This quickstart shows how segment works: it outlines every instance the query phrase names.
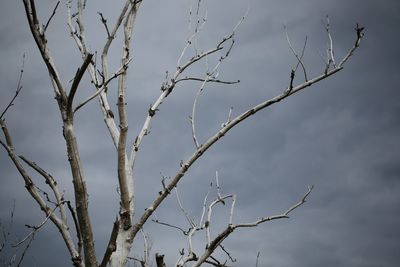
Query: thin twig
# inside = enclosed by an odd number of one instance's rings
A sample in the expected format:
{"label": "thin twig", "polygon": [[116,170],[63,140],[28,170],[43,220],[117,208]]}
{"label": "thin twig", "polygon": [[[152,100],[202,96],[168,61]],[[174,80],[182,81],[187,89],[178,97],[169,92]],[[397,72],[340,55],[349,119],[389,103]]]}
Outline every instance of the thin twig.
{"label": "thin twig", "polygon": [[295,73],[297,69],[299,64],[300,64],[303,70],[305,82],[309,81],[308,80],[307,76],[306,69],[302,60],[304,53],[307,41],[307,37],[306,37],[302,51],[301,56],[299,56],[292,46],[288,33],[287,28],[287,27],[284,23],[284,29],[288,45],[293,54],[296,58],[298,62],[297,61],[296,67],[295,67],[293,72],[291,73]]}
{"label": "thin twig", "polygon": [[330,21],[329,16],[326,16],[326,22],[325,29],[328,35],[329,40],[328,51],[327,51],[329,56],[328,58],[329,64],[332,63],[334,68],[335,66],[336,68],[335,56],[334,58],[333,42],[330,31]]}
{"label": "thin twig", "polygon": [[177,188],[175,186],[175,190],[177,201],[178,204],[180,209],[183,213],[186,219],[190,226],[194,228],[196,226],[194,221],[190,218],[188,213],[184,208],[181,202]]}
{"label": "thin twig", "polygon": [[231,194],[231,195],[222,196],[218,196],[214,201],[209,204],[207,211],[207,220],[205,223],[206,232],[207,242],[207,246],[210,246],[211,242],[211,235],[210,230],[211,220],[213,208],[216,204],[220,203],[224,204],[225,203],[224,200],[228,198],[232,198],[235,196]]}
{"label": "thin twig", "polygon": [[222,200],[222,197],[220,192],[219,179],[218,171],[217,170],[215,175],[216,183],[217,191],[218,201],[219,199],[224,206],[225,204],[224,200]]}
{"label": "thin twig", "polygon": [[140,231],[142,235],[144,248],[143,263],[143,267],[145,267],[149,266],[149,255],[150,251],[149,250],[148,237],[146,233],[145,233],[143,229],[140,230],[142,231]]}
{"label": "thin twig", "polygon": [[181,78],[177,80],[176,79],[176,84],[183,81],[192,81],[209,82],[213,83],[228,84],[228,85],[240,83],[240,80],[232,81],[225,81],[213,78],[205,79],[206,78],[190,77],[183,77],[185,78]]}
{"label": "thin twig", "polygon": [[70,212],[74,222],[76,233],[76,234],[78,241],[78,248],[77,250],[80,257],[82,257],[82,253],[83,241],[79,225],[77,217],[76,212],[72,206],[70,202],[71,201],[66,201],[67,206]]}
{"label": "thin twig", "polygon": [[198,100],[200,96],[203,91],[206,84],[208,80],[208,75],[207,77],[203,82],[197,92],[192,106],[192,113],[190,117],[189,117],[191,125],[192,134],[192,138],[196,148],[197,150],[200,146],[196,134],[196,129],[195,125],[196,125],[195,121],[196,113],[196,108]]}
{"label": "thin twig", "polygon": [[[95,98],[100,95],[107,89],[107,85],[113,80],[117,78],[124,73],[124,72],[128,67],[129,63],[131,62],[132,58],[131,58],[115,72],[112,77],[108,78],[107,80],[102,82],[102,84],[96,86],[101,88],[98,90],[90,96],[85,100],[77,105],[74,109],[74,113],[77,111],[89,102]],[[103,78],[104,80],[104,75]]]}
{"label": "thin twig", "polygon": [[17,243],[12,245],[12,247],[17,247],[23,243],[30,237],[33,235],[42,228],[52,215],[54,212],[58,207],[57,205],[56,207],[52,209],[46,217],[40,224],[36,226],[33,226],[25,225],[29,228],[34,229],[21,240]]}
{"label": "thin twig", "polygon": [[100,19],[105,28],[107,33],[107,37],[110,38],[111,38],[111,37],[107,24],[107,20],[106,20],[101,12],[98,12],[98,13],[100,17]]}
{"label": "thin twig", "polygon": [[20,71],[20,72],[16,89],[14,97],[11,100],[7,106],[1,114],[0,116],[0,120],[2,120],[3,117],[6,113],[9,108],[14,105],[14,102],[16,98],[22,89],[23,88],[21,84],[22,83],[22,79],[24,70],[25,58],[25,54],[24,52],[22,59],[22,65]]}
{"label": "thin twig", "polygon": [[219,246],[225,253],[228,257],[232,263],[236,262],[237,260],[231,256],[231,255],[225,248],[225,247],[220,244]]}
{"label": "thin twig", "polygon": [[87,54],[85,59],[81,66],[77,71],[72,84],[69,95],[68,96],[68,107],[67,107],[69,112],[72,112],[72,106],[73,100],[79,84],[85,72],[92,60],[93,54],[89,54],[91,53]]}
{"label": "thin twig", "polygon": [[[66,224],[67,224],[67,216],[65,211],[64,204],[63,196],[61,195],[57,186],[57,183],[53,176],[51,175],[38,165],[34,162],[29,160],[25,157],[21,155],[18,157],[21,159],[33,169],[37,172],[45,179],[45,183],[48,184],[51,189],[56,200],[55,205],[60,207],[60,212],[62,221]],[[46,192],[43,191],[46,195],[48,201],[50,202],[49,196],[48,196]]]}
{"label": "thin twig", "polygon": [[60,3],[60,1],[58,1],[54,9],[53,10],[52,14],[49,18],[45,26],[43,31],[46,32],[47,28],[49,25],[49,24],[56,13],[56,11]]}
{"label": "thin twig", "polygon": [[221,124],[221,128],[225,127],[229,122],[230,124],[233,108],[234,107],[230,107],[228,114],[227,121]]}
{"label": "thin twig", "polygon": [[346,55],[338,65],[337,68],[342,68],[343,66],[347,61],[354,53],[359,46],[362,38],[364,37],[364,33],[365,27],[361,26],[357,23],[355,29],[357,38],[356,39],[353,46],[348,52]]}
{"label": "thin twig", "polygon": [[26,254],[26,252],[27,252],[35,237],[35,233],[33,234],[32,234],[30,239],[26,246],[25,247],[22,253],[19,261],[17,265],[17,267],[21,266],[21,265]]}
{"label": "thin twig", "polygon": [[259,260],[260,252],[258,252],[256,258],[256,263],[255,267],[258,267]]}
{"label": "thin twig", "polygon": [[180,230],[185,236],[190,232],[191,228],[188,229],[190,230],[185,230],[182,228],[178,226],[163,222],[157,219],[152,219],[153,222],[158,224],[166,226]]}

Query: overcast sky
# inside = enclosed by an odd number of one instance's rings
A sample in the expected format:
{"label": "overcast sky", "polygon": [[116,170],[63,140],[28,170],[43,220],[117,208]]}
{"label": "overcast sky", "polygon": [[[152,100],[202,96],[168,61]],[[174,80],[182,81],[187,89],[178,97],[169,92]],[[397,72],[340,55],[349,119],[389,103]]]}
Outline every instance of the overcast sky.
{"label": "overcast sky", "polygon": [[[298,201],[310,185],[316,185],[308,202],[293,213],[290,219],[267,223],[254,229],[242,229],[235,232],[223,244],[236,260],[233,266],[254,266],[259,251],[259,266],[289,267],[340,266],[358,267],[365,266],[394,267],[400,265],[400,96],[398,80],[400,54],[398,33],[400,4],[397,0],[282,0],[216,1],[208,0],[208,14],[206,26],[199,38],[199,48],[203,50],[214,47],[231,30],[249,7],[248,16],[237,31],[235,46],[220,70],[220,79],[241,81],[239,85],[225,86],[219,85],[207,86],[197,105],[197,135],[201,142],[207,140],[227,118],[231,106],[234,117],[252,106],[281,92],[289,83],[290,70],[297,63],[286,41],[283,24],[287,25],[293,48],[301,50],[306,35],[308,39],[304,60],[310,78],[324,71],[323,57],[328,40],[322,22],[326,15],[330,17],[335,55],[339,60],[354,43],[356,22],[365,27],[365,36],[360,47],[341,72],[255,115],[234,129],[202,157],[191,169],[178,187],[183,205],[194,218],[200,218],[203,199],[218,170],[222,194],[237,194],[234,222],[251,222],[260,217],[280,213]],[[17,152],[36,162],[53,175],[72,201],[71,181],[59,113],[46,70],[29,30],[21,1],[3,0],[0,5],[0,112],[4,109],[15,90],[23,55],[26,53],[22,92],[6,116]],[[188,35],[189,0],[145,0],[142,5],[135,28],[133,43],[133,57],[128,84],[128,110],[131,141],[136,136],[146,116],[148,107],[158,96],[167,70],[173,72]],[[194,150],[188,118],[199,83],[188,83],[178,86],[163,104],[153,121],[150,135],[146,137],[136,165],[136,184],[137,214],[150,204],[161,187],[161,175],[173,176],[179,168],[179,162],[188,158]],[[97,102],[93,100],[76,115],[76,129],[89,190],[89,202],[99,259],[103,252],[118,208],[116,154],[101,115]],[[43,215],[25,190],[23,182],[3,148],[0,152],[0,217],[3,229],[12,231],[12,243],[29,233],[24,224],[37,225],[43,220]],[[73,77],[81,61],[80,56],[66,26],[65,6],[63,1],[47,32],[49,45],[65,84]],[[54,226],[49,223],[42,228],[26,256],[23,266],[72,266],[65,245]],[[96,12],[101,11],[111,24],[124,1],[113,2],[88,0],[86,17],[89,47],[93,53],[102,49],[106,34]],[[149,222],[145,228],[151,238],[152,252],[164,253],[168,263],[175,263],[186,241],[179,231]],[[157,211],[158,219],[188,228],[173,195]],[[230,207],[221,207],[215,211],[214,235],[227,223]],[[39,14],[44,23],[51,13],[56,1],[38,1]],[[117,69],[119,60],[120,40],[112,48],[111,68]],[[85,79],[76,98],[83,99],[94,90]],[[196,244],[199,254],[204,246],[204,234],[199,232]],[[189,73],[204,73],[205,65],[203,61]],[[140,257],[142,252],[140,237],[132,255]],[[14,224],[9,228],[10,213],[15,202]],[[115,103],[115,83],[110,89],[111,102]],[[0,257],[7,259],[13,251],[9,247]],[[300,71],[294,82],[303,82]],[[41,186],[40,178],[32,173],[35,180]]]}

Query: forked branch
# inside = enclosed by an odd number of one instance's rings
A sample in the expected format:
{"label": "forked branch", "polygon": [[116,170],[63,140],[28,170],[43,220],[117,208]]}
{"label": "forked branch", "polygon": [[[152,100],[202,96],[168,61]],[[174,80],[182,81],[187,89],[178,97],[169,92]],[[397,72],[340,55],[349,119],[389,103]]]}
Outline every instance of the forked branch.
{"label": "forked branch", "polygon": [[[133,235],[134,236],[153,213],[169,194],[169,193],[178,183],[184,176],[190,167],[213,145],[234,127],[251,116],[264,109],[287,98],[292,95],[301,91],[306,88],[327,78],[343,69],[343,65],[358,47],[363,36],[363,28],[357,26],[356,31],[356,36],[355,45],[350,49],[348,53],[337,67],[321,74],[312,79],[293,87],[291,91],[290,88],[284,89],[283,93],[265,101],[255,106],[234,118],[210,138],[189,157],[187,161],[183,163],[177,172],[174,178],[172,178],[170,182],[149,207],[147,208],[138,221],[138,223],[134,226]],[[225,230],[229,232],[229,229]]]}
{"label": "forked branch", "polygon": [[236,224],[229,224],[226,228],[209,243],[204,252],[199,258],[193,266],[194,267],[198,267],[202,265],[212,254],[218,246],[220,246],[223,241],[231,234],[232,234],[234,230],[238,228],[249,227],[255,227],[262,223],[270,221],[284,218],[288,218],[288,215],[294,210],[299,207],[306,202],[306,199],[311,192],[314,186],[310,186],[305,194],[300,201],[281,214],[277,215],[264,217],[252,223]]}
{"label": "forked branch", "polygon": [[85,72],[92,60],[93,54],[88,53],[81,67],[79,68],[78,69],[74,78],[73,81],[68,98],[68,103],[67,110],[72,116],[72,108],[73,100],[80,82]]}
{"label": "forked branch", "polygon": [[21,176],[25,182],[25,186],[27,190],[45,214],[54,224],[59,230],[70,253],[74,266],[81,266],[81,262],[79,253],[76,249],[69,231],[69,228],[66,224],[64,220],[59,218],[46,203],[46,201],[41,197],[39,192],[32,179],[19,160],[19,157],[15,153],[14,148],[12,144],[12,140],[4,120],[0,120],[0,125],[5,136],[6,142],[5,144],[0,138],[0,143],[7,152],[10,158],[19,172]]}

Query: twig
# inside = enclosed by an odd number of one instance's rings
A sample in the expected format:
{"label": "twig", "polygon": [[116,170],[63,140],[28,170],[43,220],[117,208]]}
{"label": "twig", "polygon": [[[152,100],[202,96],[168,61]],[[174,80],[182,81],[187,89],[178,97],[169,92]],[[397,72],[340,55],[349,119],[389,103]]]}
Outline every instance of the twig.
{"label": "twig", "polygon": [[[3,249],[9,241],[8,240],[11,234],[13,225],[14,223],[15,205],[15,199],[14,199],[12,207],[10,214],[10,220],[9,222],[7,232],[6,230],[3,226],[1,229],[2,231],[2,235],[3,239],[1,243],[0,241],[0,253],[1,253]],[[0,226],[2,226],[2,223],[0,219]]]}
{"label": "twig", "polygon": [[357,23],[356,26],[355,30],[356,32],[356,39],[353,46],[348,52],[346,55],[338,65],[337,67],[338,69],[343,67],[343,66],[347,61],[354,53],[359,46],[362,38],[364,37],[364,33],[365,27],[361,26]]}
{"label": "twig", "polygon": [[79,225],[77,216],[75,211],[70,202],[71,201],[66,201],[67,206],[70,212],[74,222],[76,233],[78,241],[78,247],[77,251],[78,251],[80,257],[82,257],[82,251],[83,243],[82,236]]}
{"label": "twig", "polygon": [[[181,61],[185,54],[187,49],[193,44],[194,44],[194,48],[196,55],[198,54],[197,43],[197,38],[200,33],[204,27],[207,21],[207,15],[208,13],[206,9],[205,14],[203,18],[201,20],[199,17],[200,4],[201,0],[198,3],[196,11],[196,17],[197,15],[196,21],[196,25],[194,28],[192,35],[190,35],[187,39],[185,47],[183,48],[179,57],[176,64],[177,68],[178,69],[181,64]],[[192,12],[192,5],[190,8],[189,15],[189,19],[188,30],[190,30],[191,26],[191,21],[192,23],[191,17],[193,13]]]}
{"label": "twig", "polygon": [[51,55],[49,50],[45,33],[39,23],[36,11],[35,2],[34,0],[23,0],[25,11],[26,16],[28,20],[29,26],[33,37],[36,43],[41,55],[44,62],[48,70],[56,97],[59,105],[63,105],[63,102],[66,101],[66,94],[63,88],[60,77],[55,65],[54,60]]}
{"label": "twig", "polygon": [[[207,71],[206,77],[203,79],[198,79],[203,81],[197,92],[193,103],[191,116],[189,117],[191,125],[192,132],[192,136],[195,146],[197,149],[201,146],[198,141],[196,134],[195,120],[196,112],[196,108],[198,100],[205,87],[206,84],[211,81],[215,81],[218,80],[214,77],[218,75],[218,70],[222,62],[229,54],[231,50],[234,43],[233,39],[232,40],[232,42],[228,50],[225,55],[226,56],[221,56],[218,62],[211,71]],[[237,83],[241,81],[239,80],[236,82],[232,82],[229,84]],[[233,32],[232,35],[227,38],[232,38],[233,38]],[[207,55],[206,58],[207,60]]]}
{"label": "twig", "polygon": [[234,107],[230,107],[228,114],[228,116],[227,121],[221,124],[221,128],[225,127],[229,122],[230,124],[233,108]]}
{"label": "twig", "polygon": [[153,222],[158,224],[166,226],[180,230],[185,236],[187,236],[191,229],[190,227],[189,230],[185,230],[182,228],[178,226],[163,222],[157,219],[152,219]]}
{"label": "twig", "polygon": [[232,197],[232,202],[230,212],[229,220],[229,224],[233,224],[233,218],[234,210],[236,202],[236,196],[235,193]]}
{"label": "twig", "polygon": [[293,54],[296,58],[298,62],[297,62],[296,66],[292,71],[292,75],[294,78],[294,73],[295,73],[299,65],[300,64],[303,70],[305,82],[309,81],[308,80],[307,76],[306,69],[302,60],[306,46],[307,42],[307,36],[306,36],[302,51],[301,56],[299,56],[292,46],[288,33],[287,28],[287,27],[284,23],[284,29],[288,45]]}
{"label": "twig", "polygon": [[177,202],[181,211],[183,212],[186,219],[190,226],[193,228],[196,226],[194,221],[190,218],[188,213],[184,208],[181,202],[177,188],[175,186],[175,190],[177,201]]}
{"label": "twig", "polygon": [[216,182],[217,192],[218,200],[221,201],[222,204],[225,205],[225,203],[223,199],[222,198],[220,191],[219,180],[218,172],[217,170],[215,176]]}
{"label": "twig", "polygon": [[333,67],[336,67],[335,56],[334,58],[333,42],[330,31],[330,21],[329,16],[326,16],[326,22],[325,29],[328,35],[329,40],[328,51],[327,49],[328,59],[328,65],[333,64]]}
{"label": "twig", "polygon": [[214,201],[209,204],[207,211],[207,220],[205,223],[206,232],[207,242],[207,247],[210,246],[211,242],[212,242],[211,239],[210,227],[212,214],[213,208],[216,204],[220,203],[224,204],[225,203],[224,200],[228,198],[232,198],[235,196],[233,195],[228,195],[224,196],[218,196]]}
{"label": "twig", "polygon": [[177,80],[176,79],[176,84],[183,81],[193,81],[208,82],[224,84],[228,84],[228,85],[240,83],[240,80],[232,81],[225,81],[213,78],[205,79],[207,78],[189,77],[183,77],[185,78],[181,78]]}
{"label": "twig", "polygon": [[[95,98],[103,93],[107,88],[107,86],[110,82],[118,77],[123,74],[123,72],[127,69],[130,62],[131,62],[132,58],[131,58],[115,72],[112,77],[108,78],[107,80],[102,82],[103,83],[96,86],[101,88],[98,90],[90,96],[85,100],[77,105],[74,109],[74,113],[77,111],[89,102]],[[104,74],[102,77],[104,81]]]}
{"label": "twig", "polygon": [[98,12],[98,13],[100,17],[100,19],[105,28],[107,33],[107,37],[110,38],[111,38],[111,37],[107,24],[107,20],[106,20],[101,12]]}
{"label": "twig", "polygon": [[213,184],[211,182],[209,188],[209,189],[207,193],[204,198],[202,208],[202,212],[199,222],[200,227],[202,224],[203,226],[203,222],[207,207],[207,200],[212,188]]}
{"label": "twig", "polygon": [[14,105],[14,102],[16,98],[22,89],[23,88],[21,84],[24,70],[25,58],[25,54],[24,52],[22,59],[22,65],[20,71],[20,72],[16,89],[14,97],[11,100],[7,106],[1,114],[0,116],[0,120],[2,120],[4,115],[5,115],[7,111],[10,107]]}
{"label": "twig", "polygon": [[197,92],[193,102],[192,109],[192,113],[190,117],[189,117],[191,125],[192,134],[192,138],[196,148],[197,150],[200,146],[200,145],[197,139],[196,133],[195,120],[196,114],[196,110],[197,102],[200,96],[203,91],[206,84],[208,80],[208,75],[207,77],[203,82]]}
{"label": "twig", "polygon": [[12,247],[17,247],[26,241],[29,237],[33,235],[42,228],[49,219],[54,212],[58,207],[57,205],[53,210],[51,210],[44,220],[38,225],[37,226],[33,226],[25,225],[26,226],[29,228],[34,229],[20,241],[17,243],[12,245]]}
{"label": "twig", "polygon": [[255,267],[258,267],[259,260],[260,252],[258,252],[256,258],[256,263]]}
{"label": "twig", "polygon": [[[136,257],[130,256],[127,257],[128,260],[132,260],[140,263],[141,267],[146,267],[146,265],[143,259],[140,259]],[[135,262],[134,265],[135,266],[136,266]]]}
{"label": "twig", "polygon": [[45,26],[43,31],[46,32],[47,28],[48,27],[50,22],[56,13],[56,11],[60,3],[60,1],[58,1],[54,9],[53,10],[52,14],[49,18]]}
{"label": "twig", "polygon": [[27,251],[28,251],[29,248],[35,237],[35,233],[34,232],[31,236],[31,237],[29,241],[25,247],[22,253],[19,261],[17,265],[17,267],[21,266],[22,263]]}
{"label": "twig", "polygon": [[[230,54],[233,47],[235,41],[234,38],[237,29],[241,24],[247,15],[249,10],[247,10],[245,14],[234,27],[231,34],[228,36],[223,38],[221,42],[217,46],[219,49],[226,42],[230,40],[231,42],[229,46],[224,55],[220,56],[220,57],[217,63],[211,71],[207,70],[206,77],[202,79],[200,78],[184,78],[177,81],[179,81],[188,79],[191,80],[203,81],[197,92],[193,103],[191,116],[189,118],[191,124],[192,136],[196,149],[199,149],[201,146],[198,141],[196,134],[195,120],[196,108],[198,100],[205,87],[206,83],[210,82],[214,82],[228,84],[233,84],[241,82],[239,80],[232,82],[224,82],[217,79],[218,74],[218,70],[221,64]],[[208,55],[205,55],[205,59],[207,64]]]}
{"label": "twig", "polygon": [[44,190],[39,187],[40,186],[35,185],[34,186],[38,191],[39,192],[43,194],[46,199],[48,203],[55,205],[57,205],[57,203],[55,201],[51,200],[49,194]]}
{"label": "twig", "polygon": [[[51,189],[56,200],[56,203],[52,203],[59,206],[60,208],[60,212],[62,221],[66,224],[67,224],[67,217],[64,206],[64,202],[63,197],[60,193],[58,188],[56,180],[48,173],[39,166],[36,163],[29,160],[25,157],[20,155],[19,158],[21,159],[33,169],[37,172],[45,179],[45,183],[48,184]],[[50,201],[48,196],[46,192],[46,194],[47,200]]]}
{"label": "twig", "polygon": [[236,262],[237,260],[231,256],[231,255],[225,248],[225,247],[220,244],[219,246],[225,253],[225,255],[226,253],[228,257],[232,263]]}
{"label": "twig", "polygon": [[71,115],[73,114],[72,111],[72,106],[73,100],[79,84],[85,72],[92,60],[93,54],[89,54],[91,53],[87,54],[85,59],[81,66],[77,71],[72,84],[69,95],[68,96],[68,106],[67,108],[70,113],[71,111]]}
{"label": "twig", "polygon": [[142,235],[144,248],[143,263],[143,267],[145,267],[149,266],[149,261],[148,263],[149,257],[150,250],[149,252],[149,250],[148,237],[142,228],[141,231],[140,231]]}
{"label": "twig", "polygon": [[269,221],[274,220],[285,218],[289,218],[289,214],[294,210],[296,209],[305,203],[307,198],[313,189],[314,187],[313,185],[308,187],[308,190],[299,202],[295,204],[288,209],[283,213],[282,214],[265,217],[263,217],[256,221],[252,223],[246,223],[234,225],[234,228],[253,227],[257,226],[262,223]]}

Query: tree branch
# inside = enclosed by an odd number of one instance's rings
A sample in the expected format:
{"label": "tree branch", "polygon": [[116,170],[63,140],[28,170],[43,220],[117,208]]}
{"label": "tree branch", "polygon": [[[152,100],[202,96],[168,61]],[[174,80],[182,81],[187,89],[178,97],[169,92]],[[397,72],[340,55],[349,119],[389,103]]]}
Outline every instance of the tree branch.
{"label": "tree branch", "polygon": [[51,80],[56,96],[56,98],[60,106],[67,99],[66,94],[63,88],[60,77],[57,70],[53,59],[47,46],[47,41],[43,30],[39,23],[36,11],[35,2],[34,0],[23,0],[25,11],[28,21],[32,35],[34,39],[41,54],[43,60],[49,72]]}
{"label": "tree branch", "polygon": [[308,80],[307,75],[306,69],[302,59],[304,55],[305,47],[306,49],[307,39],[308,39],[307,36],[306,36],[302,51],[300,57],[294,49],[291,43],[288,33],[286,25],[284,25],[284,29],[286,37],[289,47],[293,54],[296,58],[298,62],[297,61],[296,67],[292,70],[293,76],[292,80],[293,82],[294,75],[299,65],[301,65],[302,69],[303,69],[304,79],[306,81]]}
{"label": "tree branch", "polygon": [[71,113],[72,116],[72,108],[73,100],[80,82],[85,72],[92,60],[93,54],[89,54],[91,53],[87,54],[85,59],[80,68],[78,68],[78,69],[73,80],[72,86],[71,87],[70,92],[68,96],[68,107],[67,105],[68,113]]}
{"label": "tree branch", "polygon": [[107,20],[106,20],[101,12],[98,12],[99,16],[100,16],[100,20],[104,26],[106,30],[107,34],[107,38],[111,38],[111,37],[107,24]]}
{"label": "tree branch", "polygon": [[57,186],[57,183],[53,177],[34,162],[33,162],[29,160],[23,156],[20,155],[19,158],[20,158],[27,164],[42,176],[44,177],[46,184],[48,184],[51,189],[56,200],[56,204],[60,209],[61,219],[68,228],[67,223],[67,217],[64,206],[64,200],[62,195],[61,195]]}
{"label": "tree branch", "polygon": [[27,190],[39,206],[42,211],[46,214],[58,229],[62,236],[70,254],[71,255],[74,266],[81,266],[80,256],[76,250],[69,232],[68,227],[59,217],[54,214],[40,195],[36,188],[32,179],[26,171],[19,160],[15,153],[14,148],[11,141],[12,140],[4,120],[0,120],[0,125],[7,141],[5,143],[0,139],[0,144],[4,147],[19,172],[25,183],[25,186]]}
{"label": "tree branch", "polygon": [[104,254],[103,259],[99,267],[106,267],[109,261],[112,254],[116,249],[116,243],[119,227],[119,221],[117,217],[113,224],[113,227],[108,244],[106,250]]}
{"label": "tree branch", "polygon": [[103,82],[100,86],[100,89],[99,89],[93,94],[84,101],[76,106],[74,110],[74,114],[77,111],[89,102],[95,98],[100,95],[107,89],[107,85],[113,80],[123,74],[123,73],[128,67],[129,62],[133,59],[131,57],[126,64],[126,65],[121,66],[114,74],[113,76],[108,79],[108,80]]}
{"label": "tree branch", "polygon": [[23,54],[22,62],[22,66],[21,67],[20,72],[16,89],[14,97],[11,100],[7,106],[3,111],[0,116],[0,120],[2,120],[4,116],[10,107],[14,105],[14,102],[17,97],[22,89],[22,79],[24,70],[25,60],[25,54]]}
{"label": "tree branch", "polygon": [[361,40],[364,36],[364,33],[365,27],[360,26],[357,22],[355,30],[356,32],[356,36],[357,36],[353,46],[348,52],[346,55],[338,65],[337,68],[341,68],[354,53],[359,46],[361,42]]}
{"label": "tree branch", "polygon": [[314,186],[309,186],[307,191],[300,201],[292,206],[284,212],[284,213],[272,216],[264,217],[263,217],[256,221],[252,223],[245,223],[234,225],[234,228],[255,227],[262,223],[274,220],[285,218],[289,218],[289,214],[294,210],[296,209],[305,203],[307,198],[311,192],[313,190]]}
{"label": "tree branch", "polygon": [[212,78],[206,79],[206,78],[188,77],[183,77],[185,78],[181,78],[177,80],[176,79],[176,84],[183,81],[195,81],[206,82],[215,83],[226,84],[228,85],[240,83],[240,80],[232,81],[225,81],[218,79]]}
{"label": "tree branch", "polygon": [[33,229],[31,232],[26,235],[23,239],[16,243],[11,246],[16,247],[17,247],[23,243],[30,237],[33,235],[34,235],[44,226],[51,216],[55,211],[58,207],[57,205],[55,208],[53,208],[43,221],[39,224],[35,226],[25,225],[27,227]]}
{"label": "tree branch", "polygon": [[56,13],[56,11],[60,3],[60,1],[58,1],[54,9],[53,10],[52,14],[49,18],[44,28],[43,32],[46,32],[47,28],[48,28],[49,24]]}
{"label": "tree branch", "polygon": [[343,65],[351,55],[352,55],[359,45],[362,36],[363,36],[362,32],[363,28],[356,27],[357,35],[355,44],[339,65],[334,69],[332,69],[306,82],[300,84],[296,86],[291,90],[286,89],[283,93],[265,101],[255,106],[233,119],[222,128],[213,136],[209,139],[191,155],[187,161],[181,165],[175,176],[162,192],[146,210],[141,216],[137,223],[135,224],[132,236],[135,236],[137,232],[169,194],[168,192],[172,190],[178,183],[186,173],[191,166],[215,143],[223,137],[227,133],[238,124],[256,113],[274,104],[279,102],[296,93],[301,91],[306,88],[327,78],[343,69]]}
{"label": "tree branch", "polygon": [[199,257],[198,261],[192,267],[198,267],[204,263],[211,255],[217,247],[221,245],[221,244],[234,230],[238,228],[249,227],[255,227],[262,223],[273,220],[285,218],[288,218],[289,213],[290,213],[294,210],[299,207],[306,202],[306,199],[311,192],[314,186],[310,186],[305,194],[300,201],[281,214],[272,216],[264,217],[260,219],[253,223],[237,224],[230,224],[218,235],[209,243],[203,255]]}

